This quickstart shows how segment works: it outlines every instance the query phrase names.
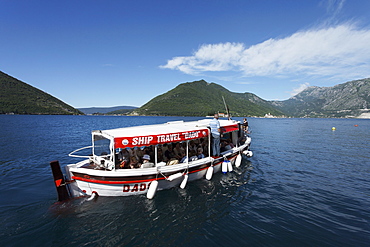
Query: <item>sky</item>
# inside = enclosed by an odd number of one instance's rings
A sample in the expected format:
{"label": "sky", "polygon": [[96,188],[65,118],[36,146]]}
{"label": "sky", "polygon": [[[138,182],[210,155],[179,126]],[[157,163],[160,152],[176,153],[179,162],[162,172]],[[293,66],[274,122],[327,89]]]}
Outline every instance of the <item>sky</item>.
{"label": "sky", "polygon": [[242,93],[250,92],[266,100],[286,100],[310,86],[329,87],[349,81],[370,77],[370,0],[195,0],[124,0],[120,1],[100,0],[31,0],[0,0],[0,67],[1,71],[52,95],[76,108],[88,107],[141,106],[153,98],[170,90],[182,83],[203,80],[219,84],[232,92]]}

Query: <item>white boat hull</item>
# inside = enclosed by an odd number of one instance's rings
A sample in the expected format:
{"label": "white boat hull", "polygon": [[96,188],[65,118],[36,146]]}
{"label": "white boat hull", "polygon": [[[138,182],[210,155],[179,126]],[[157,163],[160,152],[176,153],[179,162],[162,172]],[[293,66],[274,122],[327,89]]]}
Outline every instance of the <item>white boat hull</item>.
{"label": "white boat hull", "polygon": [[213,164],[213,173],[220,172],[222,164],[225,158],[234,163],[238,154],[248,146],[249,143],[224,153],[224,157],[220,157],[216,159],[209,157],[189,163],[189,166],[185,163],[171,166],[155,167],[151,168],[125,169],[121,169],[113,171],[106,171],[83,168],[81,164],[88,162],[88,160],[79,163],[66,166],[67,174],[67,178],[73,182],[69,184],[70,192],[73,197],[85,196],[95,194],[102,196],[128,196],[146,194],[152,181],[158,181],[158,185],[157,190],[161,190],[168,189],[179,186],[185,177],[181,176],[171,181],[167,178],[172,175],[181,172],[184,176],[188,170],[188,182],[204,178],[209,167]]}

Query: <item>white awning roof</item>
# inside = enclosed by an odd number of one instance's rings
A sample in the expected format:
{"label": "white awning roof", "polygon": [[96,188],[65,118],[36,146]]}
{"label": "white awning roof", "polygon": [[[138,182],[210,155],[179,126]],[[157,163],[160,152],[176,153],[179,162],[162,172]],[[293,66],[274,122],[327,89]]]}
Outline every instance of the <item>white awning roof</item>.
{"label": "white awning roof", "polygon": [[[121,147],[121,148],[137,146],[152,145],[189,140],[208,136],[209,131],[208,127],[211,119],[204,119],[197,121],[185,122],[181,121],[169,122],[163,124],[135,126],[115,129],[93,131],[93,135],[101,135],[115,140],[115,147]],[[230,130],[235,130],[235,127],[238,123],[238,121],[230,120],[219,120],[221,127],[228,129],[227,126],[235,126]]]}
{"label": "white awning roof", "polygon": [[[146,136],[166,134],[171,133],[184,132],[188,132],[206,129],[209,127],[209,122],[213,119],[202,119],[204,120],[186,122],[182,121],[167,122],[163,124],[149,125],[144,125],[129,127],[121,128],[106,130],[92,131],[97,132],[108,135],[114,138],[123,137]],[[221,127],[235,125],[240,121],[230,120],[219,120]]]}

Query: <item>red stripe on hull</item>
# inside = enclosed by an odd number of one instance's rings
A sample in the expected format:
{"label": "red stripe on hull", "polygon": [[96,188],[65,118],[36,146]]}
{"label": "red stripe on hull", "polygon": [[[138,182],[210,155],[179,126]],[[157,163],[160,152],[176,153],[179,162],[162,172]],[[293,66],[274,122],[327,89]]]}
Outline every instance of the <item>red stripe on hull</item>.
{"label": "red stripe on hull", "polygon": [[[101,184],[126,184],[141,183],[150,182],[156,180],[165,180],[166,178],[162,176],[160,177],[152,178],[148,179],[144,179],[140,180],[141,179],[135,180],[122,180],[118,181],[102,180],[95,179],[84,177],[76,176],[72,176],[72,179],[87,182]],[[188,174],[191,174],[196,173],[201,171],[206,170],[211,166],[207,165],[206,167],[203,167],[199,169],[189,171]],[[220,161],[213,165],[214,166],[220,165],[223,161]],[[231,156],[230,160],[234,159],[236,156],[232,157]],[[116,177],[115,179],[120,179]]]}
{"label": "red stripe on hull", "polygon": [[139,183],[150,182],[156,180],[162,180],[166,178],[158,178],[142,180],[138,180],[124,181],[111,181],[90,179],[73,176],[72,177],[73,179],[81,181],[94,183],[103,184],[124,184]]}

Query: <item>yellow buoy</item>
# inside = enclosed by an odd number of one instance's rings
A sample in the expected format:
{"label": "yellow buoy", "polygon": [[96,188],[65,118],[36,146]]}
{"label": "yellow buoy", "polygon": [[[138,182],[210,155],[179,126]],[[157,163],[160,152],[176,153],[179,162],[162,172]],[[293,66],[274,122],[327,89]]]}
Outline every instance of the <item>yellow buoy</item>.
{"label": "yellow buoy", "polygon": [[332,130],[335,131],[337,129],[334,127],[332,127]]}

